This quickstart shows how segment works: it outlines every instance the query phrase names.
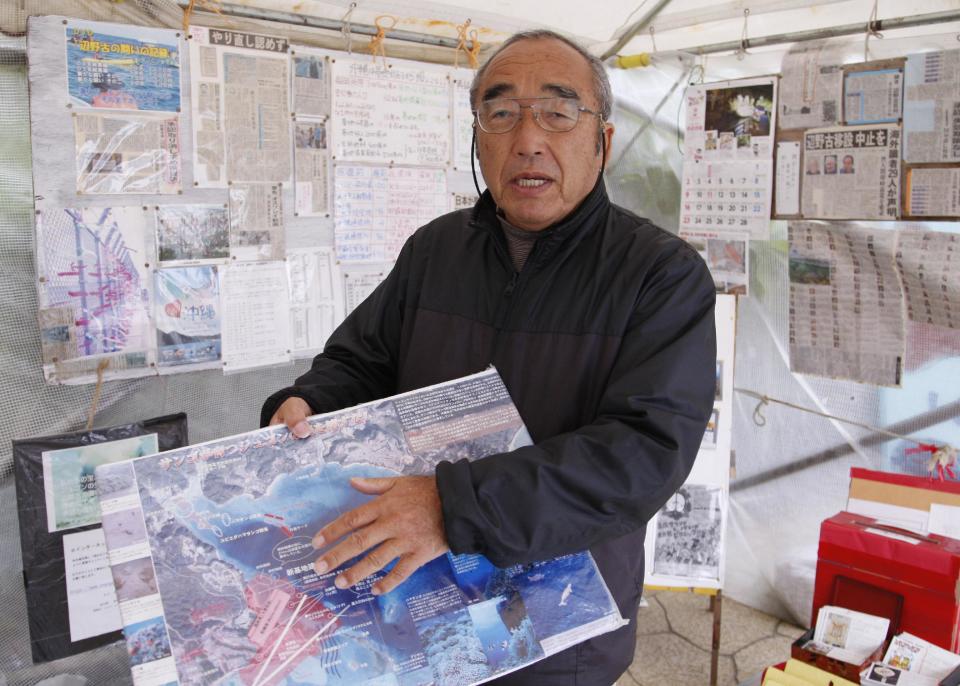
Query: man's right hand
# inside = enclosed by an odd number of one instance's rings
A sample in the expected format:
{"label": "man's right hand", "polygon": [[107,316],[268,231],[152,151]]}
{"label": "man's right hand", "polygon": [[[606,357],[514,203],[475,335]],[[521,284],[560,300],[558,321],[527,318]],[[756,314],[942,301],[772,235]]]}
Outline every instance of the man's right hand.
{"label": "man's right hand", "polygon": [[312,431],[306,418],[314,413],[307,402],[298,397],[289,397],[281,404],[270,420],[270,425],[285,424],[294,436],[302,439],[311,435]]}

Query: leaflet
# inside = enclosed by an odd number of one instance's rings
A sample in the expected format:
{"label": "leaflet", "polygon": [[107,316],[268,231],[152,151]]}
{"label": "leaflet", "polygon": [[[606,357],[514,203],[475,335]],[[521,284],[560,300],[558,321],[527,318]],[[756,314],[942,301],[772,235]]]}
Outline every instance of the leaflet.
{"label": "leaflet", "polygon": [[693,484],[685,484],[670,498],[657,515],[655,527],[653,574],[696,580],[720,580],[720,566],[723,559],[722,547],[724,524],[723,519],[725,507],[722,502],[724,493],[721,487]]}
{"label": "leaflet", "polygon": [[813,641],[830,657],[853,664],[859,664],[863,662],[884,643],[889,625],[889,619],[834,606],[822,606],[818,613]]}
{"label": "leaflet", "polygon": [[899,231],[896,254],[897,265],[902,281],[907,313],[909,320],[954,329],[960,329],[960,304],[957,300],[960,289],[960,272],[957,268],[957,262],[960,258],[960,235],[950,232],[925,231],[918,228],[906,228]]}
{"label": "leaflet", "polygon": [[707,264],[713,277],[717,293],[725,293],[744,296],[749,294],[749,249],[750,235],[745,232],[730,232],[681,230],[680,236],[696,249]]}
{"label": "leaflet", "polygon": [[960,665],[960,656],[904,631],[892,639],[884,658],[885,663],[911,673],[928,677],[936,681],[942,680]]}
{"label": "leaflet", "polygon": [[775,215],[799,215],[800,209],[801,143],[792,141],[777,142],[776,166]]}
{"label": "leaflet", "polygon": [[[355,683],[469,685],[500,676],[585,639],[619,628],[624,622],[588,551],[499,570],[481,555],[443,555],[430,562],[392,592],[375,597],[369,589],[385,572],[345,590],[332,584],[338,570],[317,575],[311,536],[330,520],[370,499],[349,485],[350,478],[431,474],[441,459],[473,458],[529,445],[531,440],[496,371],[487,372],[309,419],[313,432],[307,439],[297,440],[281,425],[117,465],[97,472],[103,510],[117,499],[133,498],[144,519],[148,555],[161,602],[151,617],[121,607],[135,684],[159,683],[159,677],[143,678],[138,670],[153,669],[184,686],[224,682],[273,685]],[[107,534],[112,565],[118,544]]]}
{"label": "leaflet", "polygon": [[899,217],[900,191],[900,128],[895,125],[872,125],[866,126],[808,130],[804,135],[803,149],[804,169],[802,200],[802,213],[805,218],[836,219],[878,219],[893,220]]}
{"label": "leaflet", "polygon": [[842,223],[821,224],[809,222],[789,222],[788,230],[790,248],[789,265],[790,291],[790,355],[792,371],[887,386],[900,386],[905,352],[905,324],[902,309],[902,290],[894,259],[896,233],[878,228],[865,229]]}
{"label": "leaflet", "polygon": [[114,589],[114,584],[107,558],[107,550],[102,529],[96,528],[63,536],[63,552],[69,623],[70,641],[75,642],[119,630],[122,626],[121,618]]}
{"label": "leaflet", "polygon": [[903,113],[904,143],[903,158],[906,163],[932,162],[960,162],[960,49],[947,51],[922,53],[908,56],[905,73],[904,109]]}

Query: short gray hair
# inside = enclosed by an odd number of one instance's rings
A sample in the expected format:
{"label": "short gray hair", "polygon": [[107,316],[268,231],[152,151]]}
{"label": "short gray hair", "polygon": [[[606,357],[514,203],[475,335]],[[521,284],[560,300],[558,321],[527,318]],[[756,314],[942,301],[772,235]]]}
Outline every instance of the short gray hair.
{"label": "short gray hair", "polygon": [[594,83],[594,92],[598,105],[600,115],[603,121],[608,121],[612,113],[613,99],[612,90],[608,76],[601,60],[587,52],[584,48],[573,41],[553,31],[544,29],[540,29],[516,33],[503,42],[476,73],[470,88],[470,102],[472,108],[476,110],[479,85],[485,74],[487,67],[497,55],[510,46],[516,43],[527,40],[540,40],[551,39],[556,40],[572,48],[586,60],[591,69]]}

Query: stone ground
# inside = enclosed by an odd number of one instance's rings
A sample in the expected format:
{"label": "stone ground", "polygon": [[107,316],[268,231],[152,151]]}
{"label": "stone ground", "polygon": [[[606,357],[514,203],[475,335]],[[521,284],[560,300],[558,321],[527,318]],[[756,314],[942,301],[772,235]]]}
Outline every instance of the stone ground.
{"label": "stone ground", "polygon": [[[634,662],[627,673],[618,680],[617,686],[709,686],[712,615],[709,609],[710,597],[687,592],[656,591],[645,594],[648,606],[639,610],[638,637]],[[724,597],[722,602],[721,637],[718,686],[735,686],[756,677],[765,667],[784,661],[789,657],[791,644],[805,630]]]}

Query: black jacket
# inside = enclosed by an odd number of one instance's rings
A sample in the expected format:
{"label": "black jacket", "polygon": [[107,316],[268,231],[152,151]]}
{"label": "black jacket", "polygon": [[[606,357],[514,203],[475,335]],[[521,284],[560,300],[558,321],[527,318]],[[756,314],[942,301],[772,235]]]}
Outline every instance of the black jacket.
{"label": "black jacket", "polygon": [[714,285],[703,260],[685,242],[609,202],[601,181],[576,210],[539,239],[520,274],[514,270],[492,198],[485,192],[475,208],[448,214],[421,228],[408,240],[388,277],[338,328],[307,374],[267,400],[261,415],[264,425],[286,397],[300,396],[317,412],[331,411],[477,372],[493,364],[499,371],[536,445],[473,462],[441,463],[436,471],[448,542],[454,553],[480,552],[501,567],[590,548],[629,626],[562,652],[494,683],[609,685],[628,667],[634,654],[636,608],[642,590],[644,525],[683,482],[692,467],[713,402],[715,381]]}

